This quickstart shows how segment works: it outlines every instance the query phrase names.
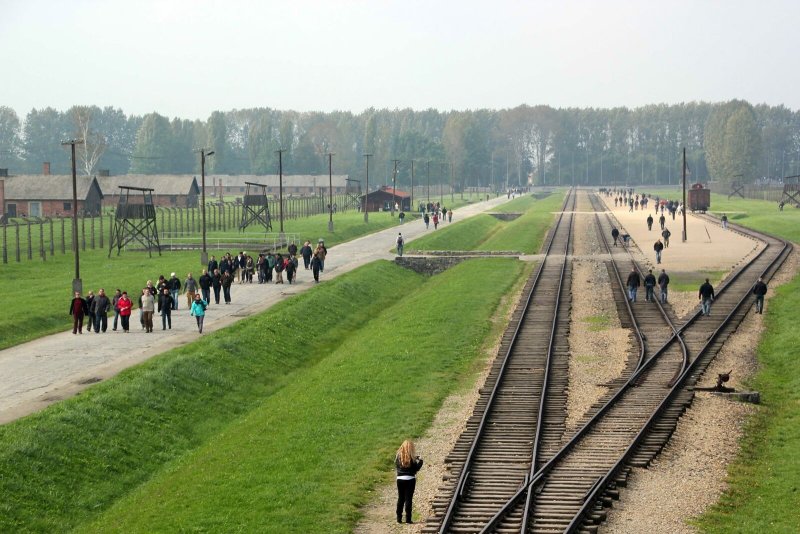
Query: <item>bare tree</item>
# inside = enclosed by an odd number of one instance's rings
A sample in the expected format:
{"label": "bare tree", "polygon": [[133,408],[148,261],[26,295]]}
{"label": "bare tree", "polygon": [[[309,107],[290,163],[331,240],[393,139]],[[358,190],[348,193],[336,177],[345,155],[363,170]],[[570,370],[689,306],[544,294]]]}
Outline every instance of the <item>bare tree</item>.
{"label": "bare tree", "polygon": [[72,108],[72,115],[76,128],[77,137],[83,139],[85,142],[78,146],[78,157],[83,171],[88,177],[93,174],[98,163],[107,146],[106,138],[99,133],[94,132],[90,129],[93,110],[90,106],[76,106]]}

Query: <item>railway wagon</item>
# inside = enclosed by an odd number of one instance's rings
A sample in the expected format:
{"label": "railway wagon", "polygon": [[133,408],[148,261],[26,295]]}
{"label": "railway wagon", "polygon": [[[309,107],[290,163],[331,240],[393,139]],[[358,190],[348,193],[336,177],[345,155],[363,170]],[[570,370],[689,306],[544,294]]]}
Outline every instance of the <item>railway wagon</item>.
{"label": "railway wagon", "polygon": [[696,212],[698,211],[704,213],[711,207],[710,196],[710,190],[700,183],[695,183],[688,192],[688,206],[691,211]]}

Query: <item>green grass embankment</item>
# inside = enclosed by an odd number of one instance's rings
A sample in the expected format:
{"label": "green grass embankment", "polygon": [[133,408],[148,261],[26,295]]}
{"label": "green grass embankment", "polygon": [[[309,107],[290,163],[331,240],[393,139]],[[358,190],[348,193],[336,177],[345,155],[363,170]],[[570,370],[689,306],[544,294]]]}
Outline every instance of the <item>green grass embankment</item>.
{"label": "green grass embankment", "polygon": [[511,221],[502,221],[490,215],[481,214],[461,223],[452,225],[440,225],[439,230],[434,231],[432,225],[428,235],[407,244],[407,251],[455,250],[462,251],[512,251],[530,254],[538,252],[547,230],[552,223],[555,211],[559,210],[563,202],[563,195],[556,193],[538,201],[530,195],[512,201],[506,211],[513,212],[524,212],[521,216]]}
{"label": "green grass embankment", "polygon": [[472,371],[491,325],[489,320],[505,293],[519,280],[525,263],[497,259],[466,262],[436,277],[425,278],[385,262],[377,262],[279,304],[264,313],[158,357],[33,416],[0,428],[0,531],[62,532],[67,530],[136,532],[209,531],[346,532],[352,527],[369,490],[389,471],[393,452],[401,439],[423,433],[446,396]]}

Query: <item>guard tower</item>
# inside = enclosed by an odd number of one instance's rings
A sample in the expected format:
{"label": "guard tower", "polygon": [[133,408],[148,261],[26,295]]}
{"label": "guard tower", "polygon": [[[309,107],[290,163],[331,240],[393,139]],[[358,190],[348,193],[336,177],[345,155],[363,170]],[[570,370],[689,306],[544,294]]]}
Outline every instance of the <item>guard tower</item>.
{"label": "guard tower", "polygon": [[151,258],[153,247],[161,254],[156,221],[156,213],[152,198],[153,189],[128,186],[119,186],[120,190],[118,204],[110,241],[109,258],[116,245],[118,255],[127,244],[133,241],[137,242],[147,249]]}
{"label": "guard tower", "polygon": [[742,198],[745,198],[743,190],[744,190],[744,183],[737,181],[731,182],[731,189],[728,195],[728,199],[735,195],[737,195]]}
{"label": "guard tower", "polygon": [[245,182],[246,186],[246,190],[243,202],[242,219],[238,229],[243,232],[250,224],[259,223],[264,227],[266,233],[272,230],[271,219],[266,191],[268,186],[262,184],[250,182]]}
{"label": "guard tower", "polygon": [[784,177],[784,186],[782,195],[779,203],[786,204],[792,203],[796,206],[800,206],[800,175]]}
{"label": "guard tower", "polygon": [[358,211],[361,205],[361,181],[359,180],[352,179],[348,177],[346,180],[346,188],[345,192],[346,194],[344,209],[352,209]]}

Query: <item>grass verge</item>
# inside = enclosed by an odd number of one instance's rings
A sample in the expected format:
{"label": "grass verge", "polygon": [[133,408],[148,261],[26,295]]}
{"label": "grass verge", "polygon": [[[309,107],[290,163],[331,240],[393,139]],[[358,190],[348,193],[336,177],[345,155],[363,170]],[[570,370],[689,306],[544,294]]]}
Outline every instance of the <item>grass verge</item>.
{"label": "grass verge", "polygon": [[433,250],[484,251],[512,251],[532,254],[538,251],[547,230],[552,223],[554,211],[559,210],[563,200],[563,195],[552,195],[537,201],[531,194],[511,202],[510,212],[524,211],[523,215],[512,221],[502,221],[490,215],[481,214],[461,223],[451,226],[447,225],[407,245],[408,251],[424,252]]}
{"label": "grass verge", "polygon": [[[432,420],[445,397],[468,375],[491,327],[491,317],[506,292],[515,284],[526,265],[513,260],[485,259],[463,263],[427,281],[396,304],[381,311],[315,365],[294,376],[290,384],[245,415],[237,419],[208,442],[171,465],[81,531],[93,532],[224,531],[253,531],[323,533],[349,532],[357,521],[359,509],[372,489],[391,470],[394,451],[403,438],[420,435]],[[495,285],[484,283],[489,276],[501,281]]]}

